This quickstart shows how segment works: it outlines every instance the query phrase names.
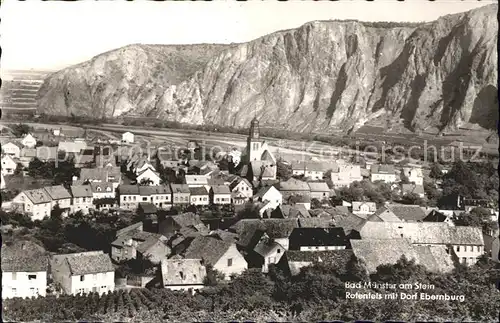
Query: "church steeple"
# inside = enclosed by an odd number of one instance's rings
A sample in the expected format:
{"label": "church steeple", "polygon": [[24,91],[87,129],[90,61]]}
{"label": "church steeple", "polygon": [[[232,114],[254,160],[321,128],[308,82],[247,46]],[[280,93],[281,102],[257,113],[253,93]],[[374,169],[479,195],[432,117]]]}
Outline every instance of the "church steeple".
{"label": "church steeple", "polygon": [[256,117],[254,117],[251,122],[249,134],[249,138],[256,139],[258,139],[260,134],[259,123],[259,122]]}

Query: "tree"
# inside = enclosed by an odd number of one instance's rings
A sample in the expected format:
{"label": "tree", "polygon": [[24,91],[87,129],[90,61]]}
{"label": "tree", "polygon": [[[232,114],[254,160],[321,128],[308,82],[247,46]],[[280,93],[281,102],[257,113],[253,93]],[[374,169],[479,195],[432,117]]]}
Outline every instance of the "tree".
{"label": "tree", "polygon": [[24,124],[20,123],[12,126],[11,125],[12,133],[15,137],[21,137],[24,135],[28,134],[33,131],[33,128],[26,124]]}
{"label": "tree", "polygon": [[292,174],[292,170],[290,165],[289,164],[285,164],[281,159],[277,161],[277,177],[282,180],[285,181],[291,178]]}
{"label": "tree", "polygon": [[487,233],[495,228],[495,223],[491,219],[491,214],[486,208],[478,207],[473,209],[468,213],[464,212],[460,214],[454,219],[454,223],[459,226],[469,226],[478,227],[482,228],[483,232]]}
{"label": "tree", "polygon": [[433,163],[430,169],[430,173],[429,176],[434,179],[439,179],[443,176],[442,172],[442,168],[441,168],[440,164],[436,163]]}
{"label": "tree", "polygon": [[419,194],[415,193],[408,193],[402,196],[401,203],[405,204],[416,205],[425,205],[425,200],[422,198],[421,198]]}
{"label": "tree", "polygon": [[408,184],[410,183],[409,179],[406,175],[402,174],[401,177],[401,184]]}
{"label": "tree", "polygon": [[219,284],[219,282],[224,280],[224,274],[221,272],[213,268],[212,264],[207,264],[206,267],[206,275],[204,279],[204,285],[211,286],[215,286]]}

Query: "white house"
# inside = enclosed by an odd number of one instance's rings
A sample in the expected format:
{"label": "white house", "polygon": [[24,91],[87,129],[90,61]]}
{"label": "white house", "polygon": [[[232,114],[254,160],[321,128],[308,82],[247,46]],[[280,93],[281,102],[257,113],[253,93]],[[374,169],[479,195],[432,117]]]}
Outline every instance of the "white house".
{"label": "white house", "polygon": [[209,205],[209,201],[210,201],[209,197],[209,193],[205,187],[201,186],[202,187],[190,187],[190,201],[192,205]]}
{"label": "white house", "polygon": [[237,178],[231,182],[229,186],[231,192],[233,196],[237,193],[241,193],[241,196],[243,196],[248,200],[252,198],[253,194],[253,189],[251,184],[247,179],[241,178]]}
{"label": "white house", "polygon": [[371,168],[371,180],[372,182],[379,181],[383,181],[387,183],[394,183],[396,180],[396,176],[395,172],[394,167],[393,165],[373,165]]}
{"label": "white house", "polygon": [[50,216],[52,208],[52,200],[49,195],[45,189],[35,189],[33,190],[28,190],[21,192],[13,199],[12,204],[14,208],[22,212],[26,212],[32,216],[32,220],[42,220],[46,216]]}
{"label": "white house", "polygon": [[268,186],[270,187],[264,187],[259,190],[253,197],[253,201],[262,201],[260,202],[269,201],[271,204],[270,208],[276,208],[277,206],[282,204],[282,195],[280,191],[278,190],[273,186]]}
{"label": "white house", "polygon": [[374,202],[367,202],[353,201],[352,204],[352,212],[353,214],[362,216],[364,219],[367,216],[375,213],[377,209],[376,208],[376,203]]}
{"label": "white house", "polygon": [[86,294],[92,292],[96,292],[100,294],[106,293],[109,291],[114,291],[114,268],[109,256],[102,251],[91,251],[89,252],[55,255],[50,260],[51,275],[53,280],[61,286],[64,293],[73,295],[82,294]]}
{"label": "white house", "polygon": [[48,261],[48,255],[44,248],[30,241],[19,240],[12,242],[3,242],[1,250],[2,262],[1,261],[2,279],[2,299],[18,297],[26,298],[42,296],[46,296]]}
{"label": "white house", "polygon": [[17,165],[17,164],[13,159],[12,157],[8,155],[4,155],[1,159],[1,174],[4,175],[13,175],[16,169]]}
{"label": "white house", "polygon": [[361,169],[359,165],[341,164],[333,168],[330,175],[332,183],[335,187],[339,187],[348,186],[352,183],[356,181],[361,181],[363,178],[361,173]]}
{"label": "white house", "polygon": [[26,134],[21,141],[22,145],[25,147],[30,148],[34,148],[36,145],[36,138],[31,135],[32,134]]}
{"label": "white house", "polygon": [[211,189],[211,194],[212,198],[211,200],[213,204],[225,205],[226,204],[231,204],[231,193],[228,186],[224,185],[213,185]]}
{"label": "white house", "polygon": [[126,132],[122,134],[122,142],[129,143],[134,143],[134,134],[130,132]]}
{"label": "white house", "polygon": [[113,187],[113,184],[109,182],[91,182],[90,184],[92,192],[93,197],[94,201],[96,199],[111,198],[115,198],[116,194],[116,193]]}
{"label": "white house", "polygon": [[[139,196],[139,202],[148,202],[155,205],[156,207],[161,209],[164,208],[170,208],[172,203],[171,196],[171,188],[167,185],[152,185],[148,186],[138,186]],[[133,192],[133,190],[130,191]]]}
{"label": "white house", "polygon": [[197,236],[190,244],[185,253],[185,259],[202,259],[205,264],[209,264],[213,266],[213,268],[224,274],[226,280],[229,280],[232,275],[239,275],[248,268],[248,264],[242,254],[238,250],[235,243],[224,241],[218,237],[212,236]]}
{"label": "white house", "polygon": [[69,212],[71,207],[72,197],[70,193],[66,190],[63,185],[59,185],[55,186],[51,186],[45,187],[44,188],[48,194],[52,201],[51,203],[51,207],[53,210],[55,206],[58,205],[60,209],[67,213],[68,212]]}
{"label": "white house", "polygon": [[12,142],[8,142],[1,147],[4,154],[8,155],[11,157],[15,158],[19,158],[20,156],[20,151],[21,151],[20,147],[16,144]]}
{"label": "white house", "polygon": [[149,185],[157,186],[160,185],[160,178],[159,173],[150,168],[146,168],[146,169],[138,173],[137,178],[137,183],[140,183],[144,181],[149,181]]}
{"label": "white house", "polygon": [[281,259],[286,250],[282,245],[277,242],[272,240],[265,234],[264,235],[259,242],[254,248],[255,252],[262,257],[261,262],[262,260],[262,272],[267,273],[269,270],[269,265],[273,264],[277,264]]}
{"label": "white house", "polygon": [[191,290],[199,289],[204,287],[204,280],[206,276],[206,268],[203,264],[201,259],[181,259],[173,257],[175,258],[162,260],[160,268],[161,269],[162,285],[165,288],[172,290],[184,290],[193,289]]}
{"label": "white house", "polygon": [[314,180],[319,180],[323,179],[325,172],[329,169],[328,165],[320,162],[308,161],[310,162],[300,162],[292,164],[292,174],[298,176],[302,175],[306,177],[310,178]]}
{"label": "white house", "polygon": [[71,208],[71,211],[74,212],[82,211],[82,213],[87,214],[91,208],[93,210],[93,197],[92,190],[90,185],[72,185],[70,188],[72,193],[73,201]]}
{"label": "white house", "polygon": [[410,183],[414,183],[416,185],[423,185],[423,177],[422,168],[418,167],[404,167],[403,169],[403,173],[408,179]]}

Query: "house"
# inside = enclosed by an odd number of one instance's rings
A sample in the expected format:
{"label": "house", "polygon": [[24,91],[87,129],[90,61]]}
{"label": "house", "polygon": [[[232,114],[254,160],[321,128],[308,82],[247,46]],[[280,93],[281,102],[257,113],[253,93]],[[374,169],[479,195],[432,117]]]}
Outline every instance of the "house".
{"label": "house", "polygon": [[353,201],[352,204],[352,213],[356,215],[358,215],[364,218],[366,218],[370,215],[375,213],[377,209],[376,207],[376,203],[372,202],[367,202]]}
{"label": "house", "polygon": [[137,210],[137,213],[140,217],[145,218],[149,218],[153,217],[156,219],[157,214],[158,210],[154,204],[147,202],[139,202]]}
{"label": "house", "polygon": [[348,249],[342,250],[319,251],[311,252],[307,251],[287,250],[277,265],[293,276],[298,275],[300,272],[301,268],[310,266],[316,263],[323,263],[329,265],[329,267],[335,268],[340,273],[348,271],[348,263],[353,260],[353,255],[352,250]]}
{"label": "house", "polygon": [[17,164],[11,156],[7,155],[3,155],[1,159],[1,174],[4,175],[13,175],[17,167]]}
{"label": "house", "polygon": [[289,205],[294,206],[301,206],[305,207],[306,210],[310,210],[311,208],[311,200],[310,196],[304,195],[293,195],[291,196],[290,196],[287,202]]}
{"label": "house", "polygon": [[81,140],[76,140],[72,141],[60,141],[58,145],[58,151],[63,151],[67,153],[78,154],[83,150],[87,149],[87,144],[85,141]]}
{"label": "house", "polygon": [[278,189],[282,195],[283,201],[288,201],[291,196],[295,196],[299,195],[306,196],[310,197],[311,193],[310,188],[307,182],[302,181],[292,178],[288,179],[290,180],[285,181],[281,181],[278,185]]}
{"label": "house", "polygon": [[96,167],[101,168],[105,168],[112,169],[117,166],[115,156],[111,154],[107,155],[96,155],[95,157],[95,161]]}
{"label": "house", "polygon": [[273,186],[268,186],[260,189],[253,197],[253,201],[257,201],[262,202],[268,201],[271,203],[270,207],[274,209],[275,208],[279,205],[281,205],[283,200],[281,192]]}
{"label": "house", "polygon": [[208,160],[189,160],[188,165],[189,163],[189,170],[194,173],[199,175],[206,176],[210,175],[210,174],[219,169],[217,165],[213,162]]}
{"label": "house", "polygon": [[331,191],[326,182],[308,182],[309,187],[310,191],[310,195],[311,199],[316,199],[320,201],[327,199],[330,197]]}
{"label": "house", "polygon": [[190,202],[190,190],[188,185],[186,184],[170,184],[171,189],[172,193],[172,201],[174,205],[177,204],[189,204]]}
{"label": "house", "polygon": [[325,164],[320,162],[309,161],[307,162],[302,162],[292,163],[292,174],[296,176],[303,176],[315,180],[320,180],[324,178],[326,172],[329,168],[329,166]]}
{"label": "house", "polygon": [[163,235],[170,239],[173,236],[183,228],[190,227],[194,228],[195,231],[208,233],[208,229],[205,225],[201,220],[199,215],[191,212],[187,212],[173,216],[169,216],[159,223],[159,228],[158,232]]}
{"label": "house", "polygon": [[154,205],[158,208],[163,209],[169,209],[172,203],[171,198],[172,193],[169,185],[158,185],[154,186],[152,185],[150,186],[139,186],[138,188],[141,202],[149,202]]}
{"label": "house", "polygon": [[71,185],[70,189],[72,197],[72,201],[71,212],[74,213],[80,211],[84,214],[88,213],[90,209],[93,209],[93,197],[92,190],[90,185]]}
{"label": "house", "polygon": [[114,190],[120,185],[121,181],[121,176],[120,167],[107,167],[103,168],[81,168],[80,172],[80,176],[78,180],[73,179],[73,184],[78,185],[86,184],[92,182],[109,182],[113,184],[113,188]]}
{"label": "house", "polygon": [[62,185],[55,186],[48,186],[44,188],[48,194],[51,199],[51,207],[53,210],[55,206],[58,205],[59,209],[65,213],[69,213],[72,203],[72,197],[69,191]]}
{"label": "house", "polygon": [[440,212],[437,210],[432,210],[432,211],[428,213],[424,219],[421,221],[426,222],[446,223],[452,226],[454,225],[453,218],[452,216],[445,215],[444,213]]}
{"label": "house", "polygon": [[332,185],[336,188],[347,186],[356,181],[362,181],[363,177],[361,173],[361,169],[359,165],[344,164],[340,164],[333,168],[330,174],[331,182],[332,180]]}
{"label": "house", "polygon": [[140,171],[137,175],[137,183],[148,183],[148,185],[153,185],[157,186],[160,185],[160,181],[161,181],[159,174],[159,173],[150,168]]}
{"label": "house", "polygon": [[111,243],[111,258],[115,261],[120,262],[132,259],[148,259],[154,264],[159,264],[161,260],[166,259],[170,251],[170,249],[167,244],[167,238],[160,234],[142,231],[142,223],[140,222],[125,228],[129,231],[122,231],[123,229],[117,232],[117,238]]}
{"label": "house", "polygon": [[57,147],[41,146],[37,147],[36,148],[36,158],[43,162],[47,162],[54,161],[56,160],[58,156],[58,152]]}
{"label": "house", "polygon": [[392,204],[387,204],[385,207],[389,210],[401,220],[405,222],[421,222],[427,215],[423,209],[418,205],[414,205]]}
{"label": "house", "polygon": [[[231,182],[229,186],[230,191],[232,196],[233,204],[242,204],[250,200],[253,196],[253,192],[252,185],[247,179],[238,177]],[[239,201],[236,203],[234,202]]]}
{"label": "house", "polygon": [[[364,221],[377,222],[404,222],[400,218],[395,215],[394,212],[385,206],[380,208],[374,213],[370,215],[367,215],[366,220]],[[359,217],[363,217],[363,214],[359,213],[356,215]]]}
{"label": "house", "polygon": [[8,143],[2,145],[1,147],[3,154],[7,155],[13,158],[18,158],[20,157],[21,149],[17,143],[12,142],[8,142]]}
{"label": "house", "polygon": [[413,259],[416,263],[425,266],[430,272],[442,272],[446,273],[452,271],[454,267],[452,257],[448,254],[444,245],[438,246],[421,246],[413,245],[408,239],[396,239],[379,240],[373,239],[351,240],[352,250],[354,254],[358,259],[362,260],[365,265],[368,272],[371,273],[376,272],[376,268],[381,265],[388,264],[394,264],[404,256],[409,260]]}
{"label": "house", "polygon": [[244,250],[252,250],[260,240],[264,233],[271,239],[282,245],[285,250],[288,250],[289,246],[289,237],[293,230],[298,227],[298,223],[297,219],[242,219],[230,227],[229,231],[233,232],[238,234],[239,238],[237,243],[240,248]]}
{"label": "house", "polygon": [[204,264],[213,266],[214,269],[220,271],[224,276],[226,280],[230,279],[232,275],[239,275],[248,268],[247,262],[243,256],[238,250],[235,243],[231,243],[214,236],[199,236],[194,238],[184,253],[184,257],[187,259],[202,259]]}
{"label": "house", "polygon": [[300,204],[296,204],[298,205],[280,205],[275,208],[271,213],[271,218],[282,218],[286,219],[290,218],[310,218],[311,216],[308,209],[304,205]]}
{"label": "house", "polygon": [[225,185],[215,185],[211,187],[210,194],[210,199],[212,204],[216,204],[221,205],[231,204],[231,193],[229,187]]}
{"label": "house", "polygon": [[134,143],[134,134],[130,132],[126,132],[122,134],[122,142],[127,143]]}
{"label": "house", "polygon": [[470,265],[475,264],[477,258],[484,253],[484,241],[481,229],[477,227],[457,226],[450,226],[446,223],[418,222],[402,222],[398,223],[392,222],[368,222],[361,228],[360,233],[362,239],[409,239],[413,245],[436,246],[446,246],[449,253],[454,256],[456,260],[464,264]]}
{"label": "house", "polygon": [[185,175],[185,179],[186,183],[190,188],[193,187],[204,187],[208,189],[209,189],[208,178],[207,176],[203,175]]}
{"label": "house", "polygon": [[387,183],[392,183],[396,182],[396,177],[395,170],[393,165],[384,164],[382,165],[373,165],[371,168],[371,180],[372,182],[379,181],[383,181]]}
{"label": "house", "polygon": [[409,182],[418,186],[423,186],[423,175],[422,168],[420,167],[404,167],[403,170],[403,174],[407,177]]}
{"label": "house", "polygon": [[303,228],[295,228],[290,235],[289,240],[289,250],[311,251],[340,250],[345,249],[348,243],[344,230],[340,227],[320,228]]}
{"label": "house", "polygon": [[34,148],[36,145],[37,141],[35,137],[32,137],[34,136],[30,134],[26,134],[21,141],[22,145],[25,147],[30,148]]}
{"label": "house", "polygon": [[46,295],[47,282],[48,260],[48,254],[44,248],[33,242],[22,240],[16,240],[12,242],[3,242],[1,250],[2,290],[2,299],[18,297],[27,298],[42,296]]}
{"label": "house", "polygon": [[22,165],[24,167],[29,167],[29,163],[37,156],[37,150],[34,148],[22,148],[20,152],[20,156],[19,161]]}
{"label": "house", "polygon": [[193,205],[209,205],[209,193],[205,187],[201,186],[202,187],[190,187],[190,203]]}
{"label": "house", "polygon": [[25,212],[31,215],[32,220],[42,220],[45,216],[50,216],[52,209],[52,200],[46,190],[42,189],[27,190],[21,192],[13,199],[12,204],[14,208],[22,212]]}
{"label": "house", "polygon": [[139,202],[140,201],[139,186],[137,185],[121,185],[118,187],[119,201],[120,208],[125,209],[132,210],[136,210]]}
{"label": "house", "polygon": [[274,241],[264,234],[253,250],[256,256],[254,262],[251,267],[258,267],[262,268],[262,272],[268,273],[270,264],[277,264],[281,259],[285,252],[285,248],[278,243],[279,242]]}
{"label": "house", "polygon": [[114,291],[114,273],[115,271],[109,256],[102,251],[85,252],[68,254],[53,255],[50,261],[51,275],[53,280],[61,286],[64,293],[74,295],[95,292],[102,294]]}
{"label": "house", "polygon": [[162,260],[160,268],[161,272],[162,284],[163,287],[171,290],[186,290],[191,289],[196,290],[204,287],[204,281],[206,277],[206,268],[203,264],[201,259],[185,259],[174,258]]}
{"label": "house", "polygon": [[91,182],[90,184],[92,192],[93,198],[94,200],[98,199],[111,198],[115,198],[116,194],[115,190],[113,186],[113,183],[107,182]]}
{"label": "house", "polygon": [[424,186],[417,184],[402,184],[401,188],[402,192],[403,195],[412,194],[417,194],[420,198],[424,198],[425,196]]}

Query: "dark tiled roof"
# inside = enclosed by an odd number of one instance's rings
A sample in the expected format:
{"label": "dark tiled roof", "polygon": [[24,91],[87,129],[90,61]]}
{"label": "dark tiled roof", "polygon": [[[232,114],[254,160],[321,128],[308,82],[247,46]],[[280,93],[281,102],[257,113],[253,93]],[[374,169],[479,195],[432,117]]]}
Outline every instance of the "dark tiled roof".
{"label": "dark tiled roof", "polygon": [[198,236],[191,242],[189,246],[185,252],[185,258],[192,259],[200,259],[204,260],[207,264],[215,265],[220,258],[225,254],[232,244],[228,242],[222,240],[216,237],[208,236]]}
{"label": "dark tiled roof", "polygon": [[[334,221],[333,217],[329,216],[330,217],[322,217],[300,218],[299,221],[299,227],[304,228],[328,228],[335,225],[335,221]],[[324,212],[327,214],[329,213]]]}
{"label": "dark tiled roof", "polygon": [[282,191],[304,191],[309,192],[310,190],[309,185],[305,182],[292,178],[287,181],[283,181],[279,183],[279,190]]}
{"label": "dark tiled roof", "polygon": [[423,222],[444,222],[448,217],[439,211],[433,210],[423,219]]}
{"label": "dark tiled roof", "polygon": [[304,246],[346,246],[347,242],[345,233],[343,229],[339,227],[331,227],[329,228],[295,228],[289,237],[291,250],[297,250]]}
{"label": "dark tiled roof", "polygon": [[143,212],[147,214],[152,214],[157,212],[157,209],[155,205],[151,203],[148,203],[140,202],[138,208],[142,209]]}
{"label": "dark tiled roof", "polygon": [[31,200],[33,204],[37,204],[48,203],[52,201],[52,200],[47,192],[43,189],[36,189],[32,190],[27,190],[22,192]]}
{"label": "dark tiled roof", "polygon": [[66,259],[70,270],[72,275],[81,275],[99,273],[106,272],[110,272],[115,271],[109,256],[101,251],[94,251],[92,252],[85,252],[72,254],[60,255],[55,256],[57,257],[61,257]]}
{"label": "dark tiled roof", "polygon": [[74,197],[92,197],[92,191],[90,185],[72,185],[70,189],[73,196]]}
{"label": "dark tiled roof", "polygon": [[388,205],[387,208],[391,211],[400,219],[404,221],[411,222],[422,221],[426,216],[425,212],[424,212],[420,206],[416,205]]}
{"label": "dark tiled roof", "polygon": [[195,226],[203,223],[201,220],[199,215],[191,212],[187,212],[185,213],[180,214],[173,216],[171,216],[172,220],[180,226],[183,227],[191,226]]}
{"label": "dark tiled roof", "polygon": [[395,174],[395,170],[393,165],[381,164],[383,165],[372,165],[371,168],[371,173],[374,174]]}
{"label": "dark tiled roof", "polygon": [[58,186],[52,186],[44,187],[44,188],[52,199],[55,200],[63,199],[67,199],[71,198],[71,195],[64,186],[60,185],[56,185]]}
{"label": "dark tiled roof", "polygon": [[186,184],[170,184],[171,188],[171,190],[174,194],[177,193],[190,193],[189,186]]}
{"label": "dark tiled roof", "polygon": [[120,185],[118,188],[119,193],[122,195],[139,195],[139,187],[136,185]]}
{"label": "dark tiled roof", "polygon": [[17,240],[19,241],[7,242],[3,242],[1,249],[1,270],[4,272],[30,272],[47,271],[48,267],[48,254],[43,247],[31,241],[23,240]]}
{"label": "dark tiled roof", "polygon": [[139,186],[139,194],[142,196],[146,196],[162,194],[170,194],[171,192],[170,187],[167,185],[158,185],[154,186]]}
{"label": "dark tiled roof", "polygon": [[93,193],[113,192],[114,192],[113,183],[109,182],[91,182],[90,185]]}
{"label": "dark tiled roof", "polygon": [[211,188],[214,194],[230,194],[230,191],[228,186],[224,185],[215,185],[211,187]]}
{"label": "dark tiled roof", "polygon": [[309,187],[312,192],[329,192],[330,190],[327,183],[325,182],[308,182]]}
{"label": "dark tiled roof", "polygon": [[199,196],[202,195],[208,195],[208,192],[205,187],[190,187],[190,192],[192,196],[195,195]]}

